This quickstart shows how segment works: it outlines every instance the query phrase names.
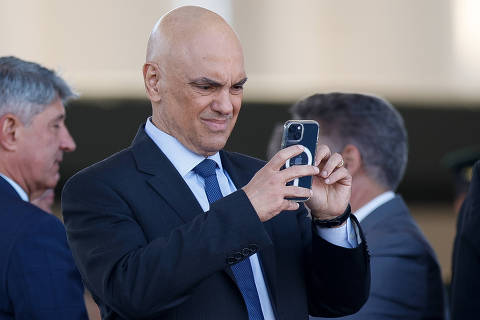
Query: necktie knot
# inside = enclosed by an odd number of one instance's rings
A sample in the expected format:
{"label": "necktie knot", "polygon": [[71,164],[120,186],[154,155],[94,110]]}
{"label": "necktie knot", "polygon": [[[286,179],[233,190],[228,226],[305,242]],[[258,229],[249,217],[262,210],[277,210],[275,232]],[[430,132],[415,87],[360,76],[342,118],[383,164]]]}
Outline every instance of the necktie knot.
{"label": "necktie knot", "polygon": [[194,172],[199,175],[203,178],[205,179],[211,176],[216,175],[216,167],[217,165],[215,161],[211,159],[205,159],[194,168]]}

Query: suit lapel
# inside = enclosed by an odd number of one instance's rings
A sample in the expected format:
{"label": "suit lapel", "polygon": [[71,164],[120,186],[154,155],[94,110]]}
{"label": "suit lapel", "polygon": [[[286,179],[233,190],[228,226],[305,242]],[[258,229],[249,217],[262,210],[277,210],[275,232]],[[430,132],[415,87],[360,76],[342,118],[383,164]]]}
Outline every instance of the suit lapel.
{"label": "suit lapel", "polygon": [[[264,248],[257,253],[263,273],[265,282],[266,282],[268,291],[270,298],[272,307],[278,320],[278,316],[276,308],[276,298],[275,289],[276,269],[275,248],[272,241],[272,245]],[[229,154],[222,150],[220,153],[222,164],[237,189],[241,188],[247,184],[256,172],[252,171],[252,168],[239,168],[232,160]],[[264,227],[268,233],[271,239],[273,239],[273,224],[272,219],[263,223]],[[228,269],[228,274],[235,280],[229,268]]]}
{"label": "suit lapel", "polygon": [[164,154],[146,134],[142,125],[132,144],[132,151],[139,171],[152,175],[152,177],[148,178],[147,182],[170,206],[185,223],[189,221],[199,214],[203,214],[203,210],[188,186],[180,175],[176,169]]}

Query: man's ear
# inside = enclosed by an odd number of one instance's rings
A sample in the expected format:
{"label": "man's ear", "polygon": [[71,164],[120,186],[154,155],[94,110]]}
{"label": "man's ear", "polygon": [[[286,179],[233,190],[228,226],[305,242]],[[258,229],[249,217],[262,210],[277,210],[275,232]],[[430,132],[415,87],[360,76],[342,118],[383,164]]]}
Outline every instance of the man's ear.
{"label": "man's ear", "polygon": [[8,151],[14,151],[17,149],[19,134],[19,130],[23,125],[19,118],[11,113],[8,113],[0,117],[0,146],[4,149]]}
{"label": "man's ear", "polygon": [[352,144],[347,144],[341,153],[343,157],[345,165],[351,175],[353,176],[360,170],[361,170],[363,163],[362,158],[360,152],[356,146]]}
{"label": "man's ear", "polygon": [[156,63],[146,62],[143,67],[143,74],[146,91],[149,97],[152,102],[160,102],[161,98],[159,88],[160,88],[159,84],[160,78],[160,69]]}

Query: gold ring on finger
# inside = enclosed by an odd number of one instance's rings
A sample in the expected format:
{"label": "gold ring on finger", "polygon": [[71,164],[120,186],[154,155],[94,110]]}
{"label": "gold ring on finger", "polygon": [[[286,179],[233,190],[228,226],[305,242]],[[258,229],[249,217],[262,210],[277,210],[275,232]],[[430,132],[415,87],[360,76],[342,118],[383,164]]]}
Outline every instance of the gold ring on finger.
{"label": "gold ring on finger", "polygon": [[337,166],[337,168],[341,168],[344,164],[344,160],[342,158],[341,161]]}

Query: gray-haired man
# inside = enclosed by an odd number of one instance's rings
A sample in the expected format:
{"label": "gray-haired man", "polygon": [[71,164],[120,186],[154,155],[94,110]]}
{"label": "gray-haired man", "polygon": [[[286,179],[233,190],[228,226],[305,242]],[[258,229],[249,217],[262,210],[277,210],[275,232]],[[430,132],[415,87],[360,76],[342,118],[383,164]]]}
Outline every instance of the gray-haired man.
{"label": "gray-haired man", "polygon": [[407,134],[402,117],[390,103],[377,97],[359,94],[331,93],[313,95],[295,104],[290,111],[295,119],[314,119],[320,123],[320,142],[329,146],[333,152],[341,153],[345,162],[345,166],[352,176],[351,208],[364,230],[371,255],[371,289],[369,299],[359,312],[343,319],[443,319],[443,288],[440,269],[432,249],[411,216],[406,205],[400,196],[394,193],[404,174],[407,162],[408,152]]}
{"label": "gray-haired man", "polygon": [[30,204],[29,200],[38,196],[47,189],[54,188],[59,179],[59,165],[65,152],[69,152],[75,150],[75,144],[64,123],[65,117],[64,103],[75,95],[66,82],[52,71],[37,64],[12,57],[0,57],[0,64],[0,315],[0,319],[87,319],[83,295],[83,286],[66,241],[64,226],[57,218]]}

